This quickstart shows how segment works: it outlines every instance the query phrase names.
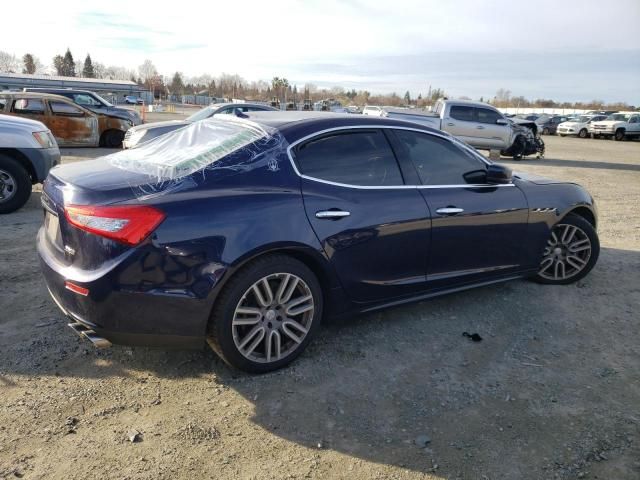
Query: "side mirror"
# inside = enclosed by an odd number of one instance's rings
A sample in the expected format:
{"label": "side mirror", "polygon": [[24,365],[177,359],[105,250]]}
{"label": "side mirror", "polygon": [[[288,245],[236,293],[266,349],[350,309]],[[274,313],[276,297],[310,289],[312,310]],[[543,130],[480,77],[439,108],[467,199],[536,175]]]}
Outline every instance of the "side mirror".
{"label": "side mirror", "polygon": [[512,182],[512,170],[508,167],[504,165],[495,163],[489,165],[486,175],[486,182],[490,184],[508,184]]}
{"label": "side mirror", "polygon": [[500,118],[496,120],[496,124],[501,125],[508,125],[508,121],[506,119]]}

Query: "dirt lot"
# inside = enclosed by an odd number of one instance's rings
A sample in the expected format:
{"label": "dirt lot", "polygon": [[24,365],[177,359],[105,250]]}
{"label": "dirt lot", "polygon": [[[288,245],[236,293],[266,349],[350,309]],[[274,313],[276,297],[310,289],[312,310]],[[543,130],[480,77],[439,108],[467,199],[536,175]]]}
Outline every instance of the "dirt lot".
{"label": "dirt lot", "polygon": [[[507,162],[515,168],[577,182],[587,187],[598,201],[602,255],[592,274],[574,286],[550,287],[523,281],[488,287],[325,326],[309,350],[290,368],[261,377],[234,373],[209,351],[183,352],[117,347],[99,352],[73,334],[47,294],[36,259],[34,239],[42,219],[37,192],[20,212],[0,218],[0,478],[130,479],[187,478],[293,479],[306,478],[385,479],[639,479],[640,469],[640,142],[547,138],[548,159]],[[67,150],[65,161],[80,160],[99,151]],[[460,335],[465,331],[479,333],[484,340],[474,343]]]}

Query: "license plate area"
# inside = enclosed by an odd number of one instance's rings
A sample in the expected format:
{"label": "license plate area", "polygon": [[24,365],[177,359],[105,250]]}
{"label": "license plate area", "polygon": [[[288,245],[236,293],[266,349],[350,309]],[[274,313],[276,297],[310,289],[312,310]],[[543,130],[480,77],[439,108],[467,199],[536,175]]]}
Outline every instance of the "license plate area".
{"label": "license plate area", "polygon": [[44,222],[46,235],[48,239],[51,243],[57,247],[62,250],[63,247],[60,228],[59,220],[58,216],[53,214],[47,210],[45,210],[45,220]]}

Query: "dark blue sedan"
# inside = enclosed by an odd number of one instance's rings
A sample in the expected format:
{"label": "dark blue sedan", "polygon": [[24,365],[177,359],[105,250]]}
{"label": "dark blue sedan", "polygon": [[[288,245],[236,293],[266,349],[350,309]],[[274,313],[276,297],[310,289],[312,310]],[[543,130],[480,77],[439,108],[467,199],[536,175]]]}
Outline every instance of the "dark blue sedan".
{"label": "dark blue sedan", "polygon": [[99,346],[119,344],[198,347],[207,341],[227,363],[249,372],[265,372],[287,365],[308,346],[323,317],[352,315],[524,276],[546,284],[566,284],[582,278],[595,266],[599,253],[594,200],[580,185],[513,173],[506,167],[491,162],[451,136],[420,125],[382,118],[312,112],[255,112],[243,116],[201,121],[144,144],[100,159],[56,167],[46,180],[42,197],[46,217],[37,240],[42,269],[51,295],[77,332]]}

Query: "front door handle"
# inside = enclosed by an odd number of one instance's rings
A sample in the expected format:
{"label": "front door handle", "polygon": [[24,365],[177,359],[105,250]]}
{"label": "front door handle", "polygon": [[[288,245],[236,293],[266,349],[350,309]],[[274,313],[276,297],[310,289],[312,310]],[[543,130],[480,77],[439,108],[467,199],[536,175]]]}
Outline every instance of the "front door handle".
{"label": "front door handle", "polygon": [[480,125],[480,126],[475,127],[478,129],[485,129],[485,127]]}
{"label": "front door handle", "polygon": [[321,219],[331,219],[335,220],[350,216],[350,212],[341,210],[328,210],[324,211],[319,211],[315,213],[316,218]]}
{"label": "front door handle", "polygon": [[455,124],[450,122],[446,124],[448,125],[446,126],[455,126]]}
{"label": "front door handle", "polygon": [[464,209],[455,207],[443,207],[445,208],[440,208],[436,210],[436,214],[437,213],[441,215],[456,215],[456,214],[464,212]]}

